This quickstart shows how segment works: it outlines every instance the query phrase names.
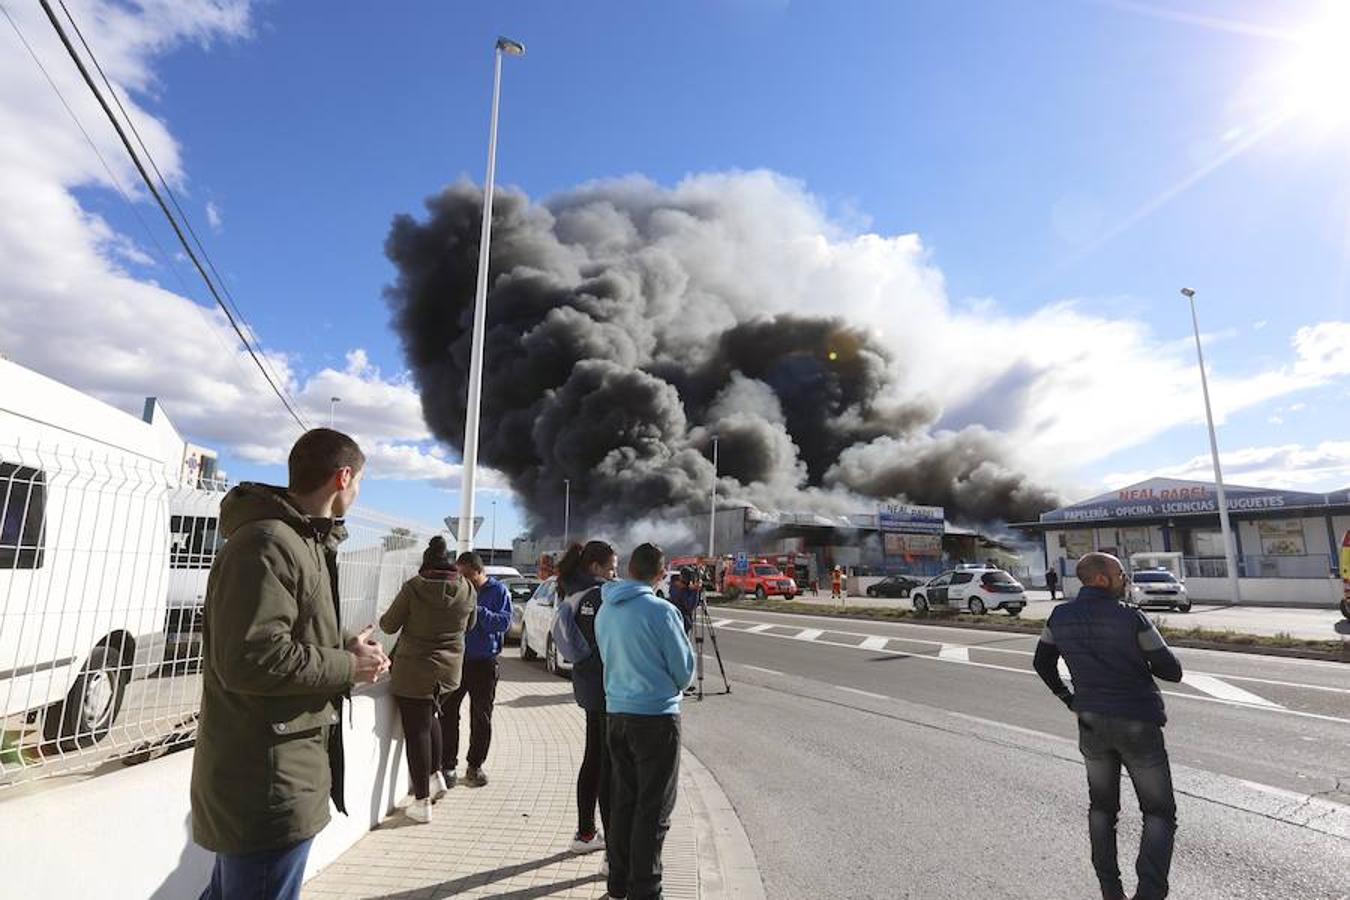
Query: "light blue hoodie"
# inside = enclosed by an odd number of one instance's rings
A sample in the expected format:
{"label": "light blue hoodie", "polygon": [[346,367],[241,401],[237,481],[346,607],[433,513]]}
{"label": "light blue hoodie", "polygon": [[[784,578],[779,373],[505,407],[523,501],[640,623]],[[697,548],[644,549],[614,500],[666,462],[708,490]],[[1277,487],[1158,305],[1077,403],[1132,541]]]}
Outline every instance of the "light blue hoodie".
{"label": "light blue hoodie", "polygon": [[695,668],[694,654],[685,633],[679,611],[670,603],[657,597],[650,585],[631,580],[606,583],[602,589],[602,604],[596,618],[595,632],[604,666],[604,683],[608,713],[639,715],[673,715],[679,713],[682,692],[691,682]]}

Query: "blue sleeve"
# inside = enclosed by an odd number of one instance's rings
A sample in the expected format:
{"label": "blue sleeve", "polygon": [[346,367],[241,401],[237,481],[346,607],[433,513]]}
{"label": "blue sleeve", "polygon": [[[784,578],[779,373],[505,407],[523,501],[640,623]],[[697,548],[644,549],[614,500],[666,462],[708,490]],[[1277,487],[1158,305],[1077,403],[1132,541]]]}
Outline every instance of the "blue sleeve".
{"label": "blue sleeve", "polygon": [[503,634],[509,629],[512,618],[512,610],[509,595],[505,587],[498,583],[489,586],[478,594],[478,628],[489,634]]}
{"label": "blue sleeve", "polygon": [[660,625],[661,632],[659,636],[664,663],[678,690],[686,689],[692,681],[695,670],[695,660],[692,648],[683,627],[683,622],[676,610],[672,606],[662,618]]}
{"label": "blue sleeve", "polygon": [[559,606],[551,629],[551,633],[558,650],[567,661],[574,664],[587,659],[592,653],[592,649],[577,625],[575,615],[576,611],[572,603],[564,600]]}

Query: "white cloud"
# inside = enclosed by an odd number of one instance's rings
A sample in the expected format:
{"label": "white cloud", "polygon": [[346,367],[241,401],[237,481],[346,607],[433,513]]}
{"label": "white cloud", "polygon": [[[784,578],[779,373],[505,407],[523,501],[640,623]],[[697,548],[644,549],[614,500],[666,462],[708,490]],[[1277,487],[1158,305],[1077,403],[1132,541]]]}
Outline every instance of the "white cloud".
{"label": "white cloud", "polygon": [[[1221,452],[1220,457],[1225,482],[1249,486],[1316,491],[1338,490],[1350,484],[1350,441],[1326,441],[1313,446],[1290,444],[1246,448]],[[1110,473],[1101,478],[1104,485],[1118,487],[1154,477],[1169,477],[1210,481],[1214,477],[1210,455],[1200,455],[1178,464],[1153,469]]]}
{"label": "white cloud", "polygon": [[[281,463],[298,430],[218,310],[204,308],[155,284],[132,277],[123,266],[182,265],[181,253],[174,261],[154,260],[135,241],[80,205],[72,189],[116,186],[5,22],[6,52],[0,54],[0,134],[12,136],[0,143],[0,353],[127,410],[139,411],[144,397],[157,396],[177,426],[196,440],[253,462]],[[226,0],[144,0],[138,13],[121,3],[71,3],[72,10],[111,79],[131,92],[121,96],[166,178],[182,190],[188,187],[178,146],[167,126],[135,102],[155,89],[154,57],[188,41],[203,45],[249,35],[249,3]],[[337,424],[353,432],[369,448],[372,477],[427,479],[446,488],[458,483],[458,471],[429,440],[416,391],[403,375],[387,378],[357,349],[348,354],[345,367],[301,375],[292,356],[273,350],[266,361],[310,424],[327,423],[330,396],[341,396]],[[123,189],[133,190],[137,175],[37,6],[28,3],[8,10],[97,145]],[[222,225],[219,207],[207,201],[206,217],[214,230]]]}
{"label": "white cloud", "polygon": [[205,205],[205,212],[209,225],[214,232],[219,233],[223,230],[223,217],[219,206],[213,201],[208,201]]}

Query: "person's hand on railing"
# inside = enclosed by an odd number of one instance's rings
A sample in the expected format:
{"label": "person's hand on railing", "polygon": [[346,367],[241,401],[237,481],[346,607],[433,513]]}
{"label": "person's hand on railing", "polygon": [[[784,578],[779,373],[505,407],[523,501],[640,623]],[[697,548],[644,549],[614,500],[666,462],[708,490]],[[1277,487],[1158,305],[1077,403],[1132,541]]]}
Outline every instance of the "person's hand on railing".
{"label": "person's hand on railing", "polygon": [[371,637],[374,630],[374,625],[368,625],[361,633],[355,636],[348,642],[347,650],[355,656],[354,679],[355,683],[375,683],[379,676],[390,669],[390,661],[381,644]]}

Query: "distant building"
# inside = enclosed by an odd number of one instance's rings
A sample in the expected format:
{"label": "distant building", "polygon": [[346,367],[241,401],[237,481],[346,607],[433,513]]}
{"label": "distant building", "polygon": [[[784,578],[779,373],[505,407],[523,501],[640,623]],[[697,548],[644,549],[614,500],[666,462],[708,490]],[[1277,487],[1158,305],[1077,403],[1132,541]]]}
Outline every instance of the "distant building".
{"label": "distant building", "polygon": [[[1228,598],[1227,572],[1213,483],[1157,477],[1041,514],[1039,520],[1013,526],[1041,543],[1046,566],[1066,577],[1066,589],[1077,589],[1072,577],[1075,561],[1086,552],[1100,549],[1127,560],[1136,553],[1181,553],[1192,599],[1222,601]],[[1341,590],[1335,554],[1350,523],[1350,490],[1316,493],[1225,485],[1244,602],[1282,602],[1334,607],[1339,601]]]}

